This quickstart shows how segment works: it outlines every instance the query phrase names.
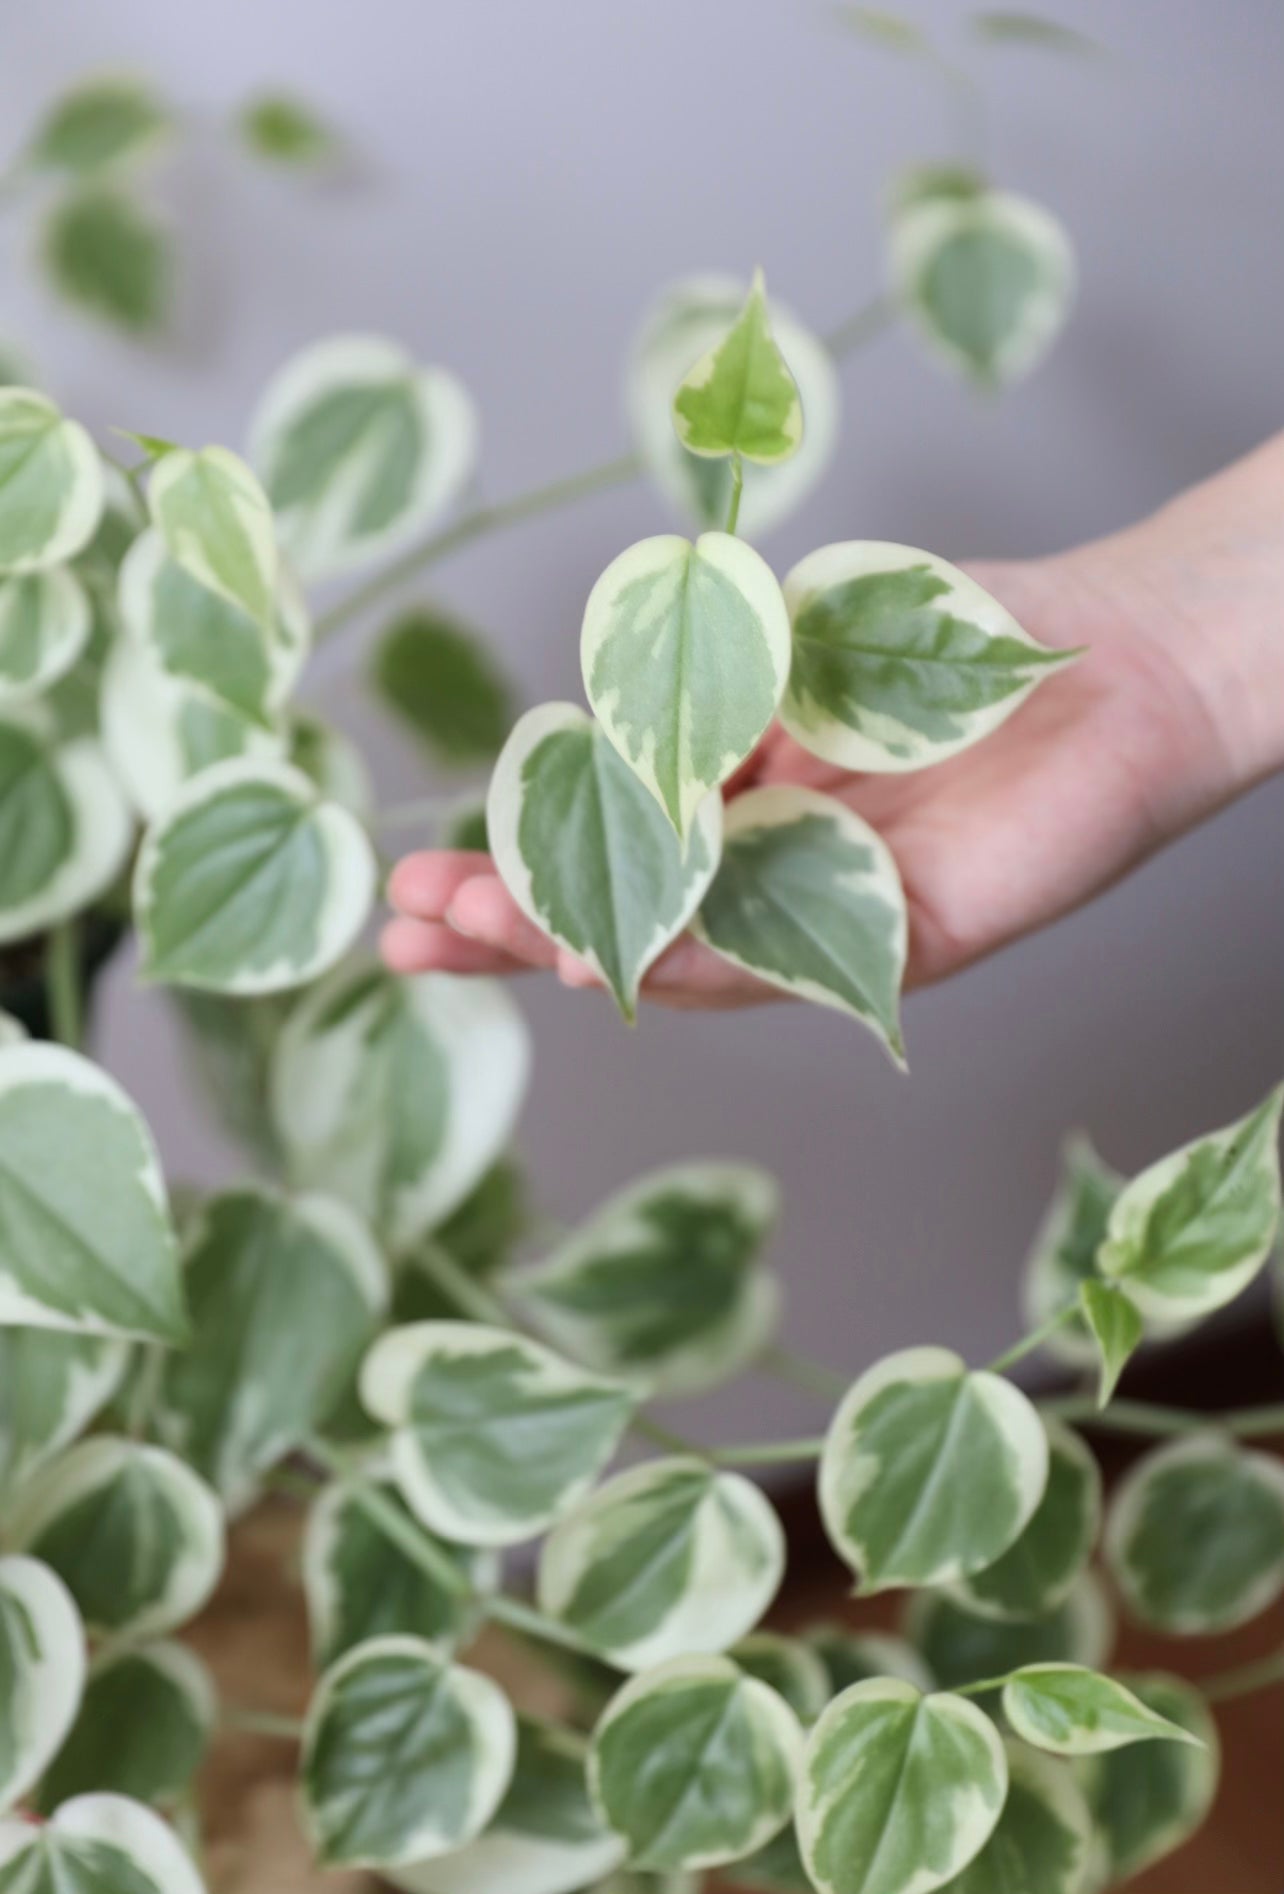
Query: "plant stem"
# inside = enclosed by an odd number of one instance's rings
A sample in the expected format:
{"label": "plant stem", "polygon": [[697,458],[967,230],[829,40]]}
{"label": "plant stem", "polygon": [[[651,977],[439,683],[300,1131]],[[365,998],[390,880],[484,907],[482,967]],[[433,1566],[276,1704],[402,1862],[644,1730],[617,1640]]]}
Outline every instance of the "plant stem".
{"label": "plant stem", "polygon": [[765,1349],[755,1363],[761,1371],[828,1402],[843,1399],[852,1383],[849,1378],[784,1346],[772,1345]]}
{"label": "plant stem", "polygon": [[572,1651],[579,1655],[597,1657],[573,1631],[546,1616],[522,1600],[498,1592],[483,1601],[487,1616],[522,1635]]}
{"label": "plant stem", "polygon": [[1083,1396],[1058,1397],[1039,1404],[1042,1412],[1071,1424],[1083,1424],[1110,1431],[1156,1437],[1171,1437],[1215,1429],[1245,1439],[1284,1431],[1284,1406],[1275,1405],[1235,1410],[1219,1414],[1118,1399],[1099,1410],[1095,1398]]}
{"label": "plant stem", "polygon": [[[467,1578],[433,1538],[393,1501],[381,1486],[365,1480],[356,1480],[352,1488],[354,1498],[367,1517],[426,1575],[454,1596],[472,1596],[472,1589]],[[323,1441],[309,1439],[306,1451],[334,1477],[344,1477],[341,1462]]]}
{"label": "plant stem", "polygon": [[1267,1656],[1199,1683],[1198,1687],[1210,1702],[1224,1702],[1284,1683],[1284,1646]]}
{"label": "plant stem", "polygon": [[488,533],[567,505],[578,499],[636,479],[643,469],[639,455],[627,455],[575,475],[534,488],[505,502],[475,509],[356,588],[315,621],[315,639],[318,644],[342,630],[351,620],[415,576]]}
{"label": "plant stem", "polygon": [[708,1451],[684,1436],[659,1424],[643,1414],[637,1414],[630,1423],[630,1431],[669,1453],[705,1459],[709,1457]]}
{"label": "plant stem", "polygon": [[727,534],[735,536],[744,487],[744,473],[743,458],[739,451],[734,451],[732,458],[732,478],[731,493],[725,530]]}
{"label": "plant stem", "polygon": [[967,1697],[980,1696],[1001,1688],[1008,1682],[1013,1673],[1009,1672],[1000,1675],[979,1680],[965,1684],[952,1684],[950,1688],[951,1694]]}
{"label": "plant stem", "polygon": [[841,359],[876,338],[894,323],[897,313],[896,305],[890,296],[880,291],[822,338],[825,347],[831,355]]}
{"label": "plant stem", "polygon": [[765,1465],[818,1460],[824,1448],[825,1436],[819,1436],[772,1442],[764,1442],[730,1446],[712,1450],[709,1457],[719,1466]]}
{"label": "plant stem", "polygon": [[323,1482],[297,1469],[286,1466],[281,1466],[274,1469],[267,1477],[264,1484],[266,1490],[310,1504],[321,1490]]}
{"label": "plant stem", "polygon": [[220,1719],[224,1728],[230,1732],[280,1738],[284,1740],[299,1741],[303,1735],[304,1725],[302,1720],[287,1715],[230,1705],[224,1705]]}
{"label": "plant stem", "polygon": [[986,1371],[993,1374],[1003,1373],[1010,1367],[1043,1346],[1049,1337],[1067,1324],[1078,1310],[1072,1305],[1059,1311],[1026,1335],[1023,1339],[995,1358],[987,1366]]}
{"label": "plant stem", "polygon": [[414,1267],[467,1316],[482,1324],[510,1329],[515,1326],[512,1318],[498,1297],[465,1271],[445,1250],[430,1242],[415,1252]]}
{"label": "plant stem", "polygon": [[74,1050],[79,1049],[83,1038],[83,998],[80,980],[78,922],[73,918],[52,927],[47,937],[45,967],[51,1027],[54,1038]]}

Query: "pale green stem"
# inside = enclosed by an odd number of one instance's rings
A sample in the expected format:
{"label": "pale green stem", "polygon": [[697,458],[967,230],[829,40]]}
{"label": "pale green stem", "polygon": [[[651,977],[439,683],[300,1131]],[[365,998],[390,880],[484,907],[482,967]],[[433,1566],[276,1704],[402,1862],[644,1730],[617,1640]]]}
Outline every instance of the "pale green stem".
{"label": "pale green stem", "polygon": [[302,1720],[287,1715],[226,1704],[221,1711],[220,1721],[224,1729],[231,1732],[300,1741],[305,1727]]}
{"label": "pale green stem", "polygon": [[45,967],[51,1029],[55,1039],[74,1050],[80,1048],[83,1036],[83,999],[80,976],[78,923],[73,917],[50,928],[46,944]]}
{"label": "pale green stem", "polygon": [[763,1372],[828,1402],[843,1399],[851,1385],[851,1380],[838,1372],[795,1351],[780,1345],[771,1345],[757,1359],[756,1366]]}
{"label": "pale green stem", "polygon": [[414,1256],[415,1268],[470,1318],[486,1325],[509,1328],[513,1326],[512,1318],[499,1298],[459,1266],[445,1250],[430,1244]]}
{"label": "pale green stem", "polygon": [[765,1465],[817,1460],[823,1452],[825,1441],[823,1435],[775,1442],[763,1442],[717,1448],[710,1451],[709,1456],[716,1464],[722,1466]]}
{"label": "pale green stem", "polygon": [[1015,1673],[1011,1672],[987,1678],[966,1684],[951,1684],[950,1689],[952,1694],[967,1697],[983,1695],[1002,1688]]}
{"label": "pale green stem", "polygon": [[489,1618],[524,1636],[574,1652],[578,1655],[600,1658],[600,1654],[590,1649],[576,1633],[540,1612],[522,1600],[500,1593],[481,1600],[483,1607]]}
{"label": "pale green stem", "polygon": [[1284,1435],[1284,1404],[1234,1410],[1223,1417],[1221,1425],[1236,1436],[1246,1438],[1279,1433]]}
{"label": "pale green stem", "polygon": [[[454,1596],[472,1596],[472,1589],[466,1577],[444,1551],[377,1484],[359,1480],[352,1485],[353,1497],[367,1517],[429,1577]],[[310,1438],[305,1451],[333,1476],[343,1477],[342,1462],[323,1441]]]}
{"label": "pale green stem", "polygon": [[1041,1412],[1068,1423],[1094,1426],[1103,1430],[1154,1437],[1173,1437],[1212,1429],[1246,1439],[1284,1431],[1284,1406],[1275,1405],[1234,1410],[1221,1414],[1115,1399],[1104,1409],[1099,1409],[1094,1398],[1071,1396],[1040,1402]]}
{"label": "pale green stem", "polygon": [[684,1436],[652,1420],[644,1414],[638,1414],[630,1424],[630,1431],[666,1452],[700,1458],[709,1458],[707,1450]]}
{"label": "pale green stem", "polygon": [[1284,1646],[1267,1656],[1201,1682],[1197,1686],[1208,1700],[1215,1703],[1227,1701],[1284,1683]]}
{"label": "pale green stem", "polygon": [[316,1498],[324,1483],[321,1478],[287,1466],[274,1468],[263,1483],[268,1491],[309,1504]]}
{"label": "pale green stem", "polygon": [[343,629],[349,621],[422,572],[485,535],[637,478],[643,469],[640,457],[630,454],[577,475],[543,485],[504,502],[478,508],[412,550],[351,592],[315,621],[315,639],[318,644]]}
{"label": "pale green stem", "polygon": [[880,292],[859,308],[821,339],[831,356],[842,358],[875,339],[894,323],[897,313],[896,304],[890,296]]}
{"label": "pale green stem", "polygon": [[743,458],[739,451],[734,451],[732,458],[732,477],[731,492],[725,531],[730,535],[734,535],[736,531],[743,492],[744,480],[744,471]]}
{"label": "pale green stem", "polygon": [[1002,1373],[1021,1360],[1041,1348],[1048,1339],[1066,1325],[1078,1313],[1074,1304],[1060,1310],[1026,1335],[1023,1339],[988,1363],[987,1371],[994,1374]]}

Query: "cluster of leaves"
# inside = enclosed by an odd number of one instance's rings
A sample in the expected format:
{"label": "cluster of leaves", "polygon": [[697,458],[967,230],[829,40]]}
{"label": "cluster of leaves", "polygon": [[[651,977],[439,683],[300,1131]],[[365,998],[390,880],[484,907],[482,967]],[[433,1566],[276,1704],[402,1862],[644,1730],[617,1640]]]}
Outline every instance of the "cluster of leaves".
{"label": "cluster of leaves", "polygon": [[[132,335],[145,335],[162,327],[171,306],[174,272],[173,242],[168,222],[157,209],[146,185],[153,164],[181,131],[181,114],[147,79],[135,75],[107,74],[84,80],[51,104],[9,166],[4,182],[9,195],[44,199],[38,255],[48,283],[61,298],[85,314]],[[265,163],[304,169],[332,165],[339,148],[334,136],[307,106],[274,93],[250,101],[237,116],[235,128],[243,148]]]}

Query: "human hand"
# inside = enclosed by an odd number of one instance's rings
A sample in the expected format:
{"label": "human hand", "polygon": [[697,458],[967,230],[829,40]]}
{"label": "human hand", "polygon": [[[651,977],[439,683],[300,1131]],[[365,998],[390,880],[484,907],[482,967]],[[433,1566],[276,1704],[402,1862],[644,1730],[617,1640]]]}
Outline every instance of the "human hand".
{"label": "human hand", "polygon": [[[909,986],[939,979],[1079,905],[1284,760],[1284,645],[1277,603],[1284,590],[1284,447],[1282,439],[1178,500],[1136,528],[1053,559],[967,568],[1041,644],[1087,648],[1084,658],[1049,681],[997,733],[951,761],[905,775],[852,775],[811,756],[775,726],[725,791],[728,799],[748,788],[780,782],[807,785],[838,797],[881,832],[897,860],[910,908]],[[428,850],[402,859],[388,889],[399,916],[384,929],[382,952],[393,970],[499,974],[548,967],[570,986],[601,984],[584,964],[551,941],[519,910],[484,854]],[[643,982],[643,997],[672,1007],[726,1008],[782,997],[686,935],[664,952]]]}

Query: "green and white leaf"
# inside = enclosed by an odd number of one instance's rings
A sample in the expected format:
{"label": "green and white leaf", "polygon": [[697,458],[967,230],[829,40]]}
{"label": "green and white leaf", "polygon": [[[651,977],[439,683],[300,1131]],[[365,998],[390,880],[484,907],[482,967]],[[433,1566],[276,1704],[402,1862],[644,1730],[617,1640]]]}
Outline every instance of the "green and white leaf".
{"label": "green and white leaf", "polygon": [[8,705],[0,714],[0,944],[28,938],[79,912],[115,880],[125,863],[133,837],[133,821],[99,744],[89,736],[59,742],[55,719],[45,702]]}
{"label": "green and white leaf", "polygon": [[818,1716],[834,1693],[828,1669],[815,1643],[767,1630],[758,1630],[737,1642],[728,1654],[744,1672],[776,1691],[804,1724]]}
{"label": "green and white leaf", "polygon": [[992,1565],[956,1583],[956,1592],[969,1608],[999,1617],[1027,1619],[1047,1616],[1068,1599],[1091,1556],[1101,1522],[1101,1477],[1096,1460],[1079,1436],[1054,1419],[1042,1417],[1049,1448],[1047,1483],[1040,1504],[1019,1538]]}
{"label": "green and white leaf", "polygon": [[120,566],[119,607],[123,630],[168,676],[198,690],[214,704],[272,730],[294,687],[310,648],[311,630],[306,604],[289,567],[280,566],[274,610],[266,625],[218,590],[200,581],[168,554],[162,535],[151,529],[137,536]]}
{"label": "green and white leaf", "polygon": [[[673,395],[695,363],[718,347],[743,311],[749,285],[735,277],[705,273],[672,284],[650,309],[634,342],[627,371],[626,399],[634,440],[652,478],[667,500],[700,528],[721,526],[727,517],[731,485],[730,463],[702,458],[686,450],[674,429]],[[776,466],[746,466],[739,529],[754,540],[796,510],[825,474],[837,446],[842,394],[836,367],[823,343],[783,304],[772,297],[771,331],[800,400],[806,428],[796,453]]]}
{"label": "green and white leaf", "polygon": [[133,905],[143,945],[143,973],[151,980],[241,995],[280,991],[312,980],[341,957],[362,927],[374,895],[376,870],[370,843],[356,818],[336,804],[319,799],[310,780],[292,767],[235,761],[214,766],[186,785],[144,839],[135,872]]}
{"label": "green and white leaf", "polygon": [[593,1732],[589,1765],[590,1789],[608,1824],[627,1842],[631,1864],[653,1870],[714,1867],[754,1851],[784,1827],[790,1813],[801,1754],[802,1734],[792,1710],[772,1689],[741,1672],[728,1658],[709,1656],[678,1658],[631,1680],[613,1698]]}
{"label": "green and white leaf", "polygon": [[697,1393],[735,1376],[761,1351],[774,1327],[779,1299],[776,1277],[762,1263],[760,1251],[778,1213],[778,1190],[769,1173],[750,1165],[706,1162],[671,1166],[643,1177],[610,1199],[545,1261],[509,1277],[508,1286],[536,1325],[557,1346],[595,1370],[636,1380],[648,1389],[669,1395]]}
{"label": "green and white leaf", "polygon": [[977,1612],[945,1593],[921,1592],[910,1601],[905,1614],[905,1629],[940,1686],[951,1689],[1002,1676],[1025,1665],[1069,1662],[1096,1669],[1106,1662],[1114,1639],[1113,1615],[1106,1593],[1093,1572],[1084,1572],[1067,1599],[1044,1617],[1026,1620],[1004,1620]]}
{"label": "green and white leaf", "polygon": [[117,1391],[125,1371],[129,1352],[121,1341],[42,1328],[5,1326],[0,1327],[0,1489],[11,1489],[70,1444]]}
{"label": "green and white leaf", "polygon": [[237,128],[248,151],[260,161],[290,170],[313,172],[329,168],[341,158],[344,146],[334,130],[310,103],[295,96],[275,92],[257,95],[237,113]]}
{"label": "green and white leaf", "polygon": [[175,448],[164,453],[153,465],[148,492],[150,515],[172,560],[201,585],[223,596],[270,633],[276,622],[280,564],[271,505],[250,467],[227,449],[215,446],[196,451]]}
{"label": "green and white leaf", "polygon": [[838,800],[808,788],[775,784],[734,797],[724,812],[723,850],[720,867],[693,923],[693,931],[722,957],[785,992],[847,1012],[871,1028],[899,1066],[905,1066],[898,1006],[908,943],[907,903],[894,858],[875,830]]}
{"label": "green and white leaf", "polygon": [[890,234],[890,274],[895,295],[932,355],[985,390],[1009,385],[1030,373],[1044,358],[1066,323],[1075,294],[1076,273],[1073,249],[1062,224],[1042,206],[1016,194],[986,190],[962,196],[930,198],[893,216]]}
{"label": "green and white leaf", "polygon": [[159,1642],[102,1656],[91,1669],[75,1723],[39,1786],[38,1807],[47,1815],[76,1795],[108,1791],[158,1806],[172,1805],[181,1797],[203,1760],[218,1714],[214,1684],[203,1662],[186,1646],[172,1642]]}
{"label": "green and white leaf", "polygon": [[854,1684],[876,1678],[895,1678],[910,1683],[925,1695],[935,1687],[935,1678],[916,1649],[904,1638],[882,1631],[856,1631],[843,1624],[833,1623],[810,1627],[805,1634],[806,1643],[822,1663],[828,1678],[828,1699]]}
{"label": "green and white leaf", "polygon": [[171,301],[175,259],[168,225],[132,193],[96,182],[75,190],[54,205],[41,232],[41,261],[53,289],[68,304],[138,339],[150,335],[163,324]]}
{"label": "green and white leaf", "polygon": [[166,1449],[101,1433],[83,1441],[42,1472],[39,1481],[22,1495],[10,1522],[14,1545],[45,1563],[64,1581],[91,1636],[136,1641],[157,1636],[195,1616],[211,1594],[222,1573],[225,1553],[222,1511],[213,1492],[191,1469]]}
{"label": "green and white leaf", "polygon": [[400,1867],[451,1852],[476,1837],[491,1820],[513,1776],[516,1750],[515,1714],[498,1685],[476,1672],[447,1662],[431,1645],[416,1637],[396,1636],[372,1639],[349,1652],[322,1677],[307,1715],[301,1770],[304,1819],[315,1852],[324,1866]]}
{"label": "green and white leaf", "polygon": [[1124,1684],[1082,1666],[1062,1663],[1021,1668],[1003,1685],[1003,1712],[1016,1735],[1037,1748],[1065,1755],[1094,1754],[1144,1740],[1194,1741],[1186,1730],[1148,1708]]}
{"label": "green and white leaf", "polygon": [[[1056,1189],[1024,1263],[1022,1304],[1028,1329],[1042,1328],[1068,1307],[1078,1308],[1082,1283],[1095,1277],[1097,1252],[1105,1238],[1110,1212],[1125,1180],[1100,1158],[1086,1134],[1073,1132],[1062,1145]],[[1048,1334],[1045,1345],[1051,1356],[1071,1367],[1090,1368],[1098,1363],[1097,1346],[1080,1315]]]}
{"label": "green and white leaf", "polygon": [[779,584],[763,559],[744,541],[722,532],[705,532],[694,543],[674,535],[660,535],[638,542],[614,559],[595,583],[587,602],[581,634],[582,671],[589,703],[614,746],[665,812],[680,838],[688,838],[703,801],[747,758],[773,718],[788,676],[790,657],[789,620]]}
{"label": "green and white leaf", "polygon": [[386,1308],[389,1293],[385,1266],[366,1228],[344,1204],[317,1194],[290,1199],[264,1186],[242,1186],[208,1199],[187,1235],[185,1278],[193,1325],[193,1343],[165,1359],[154,1420],[160,1437],[195,1466],[235,1512],[253,1498],[260,1477],[322,1424],[348,1383]]}
{"label": "green and white leaf", "polygon": [[1216,1433],[1173,1441],[1148,1453],[1131,1468],[1114,1495],[1108,1515],[1105,1548],[1108,1565],[1130,1611],[1139,1621],[1171,1635],[1202,1635],[1225,1632],[1257,1616],[1284,1593],[1284,1467],[1278,1459],[1250,1450]]}
{"label": "green and white leaf", "polygon": [[945,1894],[1087,1894],[1093,1843],[1092,1820],[1084,1796],[1067,1767],[1019,1743],[1006,1742],[1009,1788],[1000,1819],[988,1842],[961,1875],[947,1883]]}
{"label": "green and white leaf", "polygon": [[922,1695],[910,1685],[895,1679],[876,1679],[850,1687],[830,1704],[809,1735],[796,1813],[801,1854],[814,1885],[825,1894],[930,1894],[964,1869],[990,1838],[1001,1813],[1009,1785],[1003,1743],[989,1718],[968,1700],[946,1694]]}
{"label": "green and white leaf", "polygon": [[76,662],[88,642],[92,621],[89,601],[81,582],[68,569],[55,569],[0,579],[0,705],[39,695],[64,675]]}
{"label": "green and white leaf", "polygon": [[30,168],[62,172],[77,179],[95,176],[109,169],[131,164],[151,152],[172,128],[171,114],[150,83],[140,75],[112,73],[89,77],[55,99],[45,112],[20,161]]}
{"label": "green and white leaf", "polygon": [[116,777],[143,821],[161,820],[188,782],[219,763],[238,761],[270,767],[286,761],[288,742],[284,724],[253,717],[227,704],[201,685],[166,672],[153,653],[127,636],[114,641],[103,670],[100,691],[101,738]]}
{"label": "green and white leaf", "polygon": [[369,336],[338,336],[310,346],[285,364],[263,392],[251,428],[251,454],[276,512],[282,544],[309,582],[336,575],[388,554],[420,535],[455,502],[471,478],[477,455],[477,423],[473,403],[463,386],[443,368],[423,367],[395,343]]}
{"label": "green and white leaf", "polygon": [[1143,1171],[1124,1188],[1113,1209],[1098,1260],[1100,1271],[1121,1285],[1144,1316],[1166,1320],[1204,1316],[1237,1297],[1255,1277],[1271,1252],[1280,1223],[1281,1191],[1279,1135],[1284,1086],[1278,1086],[1247,1118],[1192,1142]]}
{"label": "green and white leaf", "polygon": [[819,1502],[830,1542],[858,1575],[860,1592],[868,1594],[896,1585],[946,1585],[985,1569],[1015,1543],[1040,1505],[1048,1478],[1048,1440],[1036,1410],[1014,1384],[985,1371],[971,1372],[952,1350],[924,1347],[893,1353],[860,1377],[839,1406],[829,1429],[819,1467]]}
{"label": "green and white leaf", "polygon": [[1199,1692],[1181,1679],[1157,1672],[1129,1676],[1126,1681],[1148,1708],[1184,1728],[1196,1742],[1143,1743],[1085,1758],[1075,1766],[1098,1832],[1107,1840],[1111,1883],[1131,1877],[1178,1848],[1203,1824],[1215,1798],[1220,1772],[1220,1746],[1216,1724]]}
{"label": "green and white leaf", "polygon": [[1095,1341],[1100,1356],[1099,1406],[1104,1409],[1109,1403],[1125,1364],[1144,1337],[1144,1319],[1126,1290],[1114,1284],[1088,1278],[1080,1286],[1080,1304],[1084,1321]]}
{"label": "green and white leaf", "polygon": [[0,1808],[6,1809],[27,1795],[58,1751],[75,1718],[85,1676],[85,1638],[78,1612],[65,1584],[48,1567],[27,1556],[0,1556]]}
{"label": "green and white leaf", "polygon": [[23,1043],[0,1048],[0,1322],[181,1344],[188,1334],[168,1207],[157,1155],[146,1125],[128,1097],[93,1063],[68,1049],[50,1044]]}
{"label": "green and white leaf", "polygon": [[673,399],[674,426],[680,442],[692,455],[717,458],[735,454],[754,464],[773,465],[792,457],[802,444],[804,418],[798,388],[772,333],[762,273],[757,271],[740,314],[724,336],[689,368]]}
{"label": "green and white leaf", "polygon": [[399,1252],[458,1208],[509,1144],[526,1093],[530,1064],[530,1036],[505,984],[433,974],[398,979],[364,957],[340,967],[305,994],[291,1012],[276,1043],[270,1074],[270,1111],[291,1174],[297,1185],[323,1187],[353,1205]]}
{"label": "green and white leaf", "polygon": [[792,626],[792,664],[779,720],[802,747],[847,771],[893,773],[919,769],[954,756],[998,729],[1044,679],[1074,660],[1078,653],[1047,649],[1029,636],[1005,608],[972,579],[942,558],[910,547],[878,541],[845,541],[818,549],[792,568],[783,584]]}
{"label": "green and white leaf", "polygon": [[738,1474],[717,1471],[701,1460],[677,1457],[653,1460],[610,1479],[553,1529],[541,1550],[537,1598],[545,1614],[572,1629],[584,1645],[626,1671],[645,1671],[670,1659],[724,1651],[758,1624],[779,1588],[785,1565],[785,1540],[779,1518],[760,1488]]}
{"label": "green and white leaf", "polygon": [[52,401],[28,388],[0,388],[0,572],[31,572],[63,564],[84,548],[95,532],[103,505],[103,466],[90,436],[79,424],[65,419]]}
{"label": "green and white leaf", "polygon": [[506,743],[492,775],[487,804],[487,829],[495,866],[518,905],[541,929],[592,967],[611,990],[625,1018],[633,1019],[641,979],[660,953],[687,925],[708,887],[718,861],[721,832],[721,799],[711,794],[696,809],[684,849],[650,792],[619,756],[601,727],[574,705],[555,703],[536,707],[521,718]]}
{"label": "green and white leaf", "polygon": [[406,1894],[553,1894],[575,1894],[621,1864],[625,1850],[623,1841],[607,1829],[589,1797],[586,1776],[587,1742],[578,1732],[519,1716],[514,1773],[507,1791],[487,1829],[465,1848],[423,1864],[394,1870],[387,1878]]}
{"label": "green and white leaf", "polygon": [[381,702],[420,740],[433,758],[452,768],[491,762],[498,754],[515,720],[513,690],[480,635],[437,606],[423,605],[400,613],[381,635],[373,651],[370,678]]}
{"label": "green and white leaf", "polygon": [[327,1665],[369,1638],[393,1634],[415,1635],[448,1652],[469,1641],[481,1621],[477,1598],[495,1590],[501,1577],[498,1559],[493,1553],[453,1546],[440,1539],[435,1542],[442,1555],[456,1565],[470,1595],[449,1590],[395,1542],[365,1508],[362,1497],[373,1487],[421,1535],[427,1530],[414,1523],[392,1481],[381,1471],[360,1472],[328,1484],[310,1509],[302,1547],[302,1572],[313,1650],[318,1667]]}
{"label": "green and white leaf", "polygon": [[582,1499],[613,1454],[636,1403],[625,1385],[588,1374],[524,1337],[471,1322],[416,1322],[387,1332],[369,1349],[360,1373],[361,1400],[371,1416],[391,1429],[392,1469],[411,1508],[435,1533],[462,1544],[506,1546],[536,1536]]}
{"label": "green and white leaf", "polygon": [[79,1796],[62,1806],[48,1823],[40,1827],[18,1818],[0,1822],[0,1894],[110,1894],[206,1894],[205,1883],[176,1833],[150,1809],[124,1796],[104,1793]]}

